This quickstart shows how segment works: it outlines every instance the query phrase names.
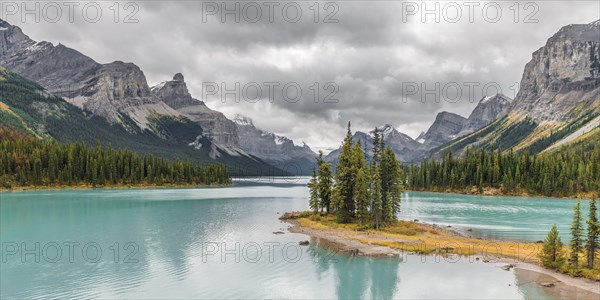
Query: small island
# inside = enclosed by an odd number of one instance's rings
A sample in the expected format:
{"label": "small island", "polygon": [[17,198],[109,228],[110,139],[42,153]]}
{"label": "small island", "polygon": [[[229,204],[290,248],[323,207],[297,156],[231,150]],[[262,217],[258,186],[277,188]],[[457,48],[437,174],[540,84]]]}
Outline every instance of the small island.
{"label": "small island", "polygon": [[[569,246],[564,246],[554,225],[544,241],[524,243],[504,240],[489,240],[471,236],[472,230],[468,228],[461,232],[450,226],[444,227],[433,224],[426,224],[417,220],[397,220],[400,210],[401,195],[407,183],[400,164],[389,147],[385,147],[383,140],[377,129],[373,133],[374,146],[373,157],[368,163],[360,143],[353,143],[349,123],[348,132],[344,140],[339,160],[334,175],[331,170],[332,166],[324,161],[320,155],[317,161],[317,168],[308,184],[310,191],[309,205],[312,211],[285,213],[280,219],[291,224],[290,232],[305,234],[317,239],[347,255],[386,256],[419,255],[441,255],[449,259],[465,257],[485,263],[503,263],[501,268],[507,271],[514,268],[542,273],[568,285],[596,294],[600,294],[600,265],[598,257],[598,237],[600,230],[597,215],[596,200],[591,200],[587,219],[582,211],[580,201],[575,204]],[[554,282],[538,282],[541,286],[554,287]]]}

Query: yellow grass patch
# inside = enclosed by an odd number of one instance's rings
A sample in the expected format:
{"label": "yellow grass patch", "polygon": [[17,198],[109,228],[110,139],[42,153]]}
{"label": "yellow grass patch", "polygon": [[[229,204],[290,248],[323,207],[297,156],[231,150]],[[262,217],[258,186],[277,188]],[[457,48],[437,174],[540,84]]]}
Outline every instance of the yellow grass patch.
{"label": "yellow grass patch", "polygon": [[[473,255],[481,260],[493,262],[503,258],[511,259],[516,262],[520,261],[539,264],[538,255],[542,249],[543,243],[527,243],[499,240],[486,240],[461,236],[455,232],[442,227],[408,221],[399,221],[395,224],[378,230],[372,229],[363,230],[357,223],[341,224],[336,223],[334,215],[315,215],[308,212],[302,213],[287,213],[281,219],[295,219],[301,227],[322,231],[339,238],[355,240],[365,244],[384,246],[410,253],[419,254],[436,254],[445,255],[449,254],[464,255]],[[600,280],[600,269],[589,270],[582,268],[580,275],[589,279]],[[564,252],[566,256],[569,252],[569,247],[565,245]],[[582,254],[581,265],[585,260]]]}

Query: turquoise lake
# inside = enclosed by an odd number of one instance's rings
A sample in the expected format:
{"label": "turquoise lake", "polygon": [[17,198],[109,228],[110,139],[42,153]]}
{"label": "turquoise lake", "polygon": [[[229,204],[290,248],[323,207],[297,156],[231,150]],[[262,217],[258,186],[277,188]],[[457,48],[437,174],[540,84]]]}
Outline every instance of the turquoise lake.
{"label": "turquoise lake", "polygon": [[[232,187],[192,189],[153,189],[5,192],[0,194],[0,238],[2,245],[0,276],[0,298],[190,298],[367,298],[450,299],[483,298],[496,299],[553,298],[534,283],[526,283],[512,271],[502,271],[497,263],[484,263],[466,258],[449,261],[432,257],[409,256],[388,258],[349,257],[337,253],[313,240],[310,246],[298,246],[298,242],[310,238],[300,234],[272,234],[289,226],[277,219],[283,212],[306,210],[308,193],[305,178],[297,179],[254,179],[238,180]],[[452,226],[458,229],[473,229],[468,233],[491,237],[535,241],[543,238],[551,225],[556,222],[563,233],[567,231],[574,202],[570,200],[500,197],[481,197],[413,192],[404,194],[401,218]]]}

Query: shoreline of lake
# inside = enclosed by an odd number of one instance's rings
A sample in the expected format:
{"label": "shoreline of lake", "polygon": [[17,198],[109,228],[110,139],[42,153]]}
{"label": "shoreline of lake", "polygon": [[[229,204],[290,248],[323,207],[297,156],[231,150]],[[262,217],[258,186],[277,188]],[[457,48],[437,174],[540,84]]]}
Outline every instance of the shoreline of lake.
{"label": "shoreline of lake", "polygon": [[5,188],[0,188],[0,193],[9,192],[45,191],[66,191],[71,190],[75,191],[82,190],[119,190],[142,189],[186,189],[209,188],[215,188],[232,186],[234,182],[226,184],[213,184],[191,185],[178,184],[160,185],[149,185],[145,184],[139,185],[117,185],[97,186],[87,185],[43,186],[14,187],[9,189]]}
{"label": "shoreline of lake", "polygon": [[548,196],[535,194],[523,193],[518,194],[516,193],[504,193],[497,189],[484,189],[484,193],[471,193],[463,191],[457,191],[453,190],[445,191],[418,190],[405,190],[404,192],[434,193],[439,194],[450,194],[471,196],[492,197],[497,197],[499,196],[506,197],[525,198],[523,197],[533,198],[556,199],[565,199],[569,200],[586,199],[596,198],[600,195],[589,194],[591,193],[586,194],[567,196]]}
{"label": "shoreline of lake", "polygon": [[[392,240],[389,235],[366,232],[353,232],[349,229],[331,228],[326,227],[318,228],[311,226],[303,226],[298,219],[284,217],[280,218],[291,225],[287,230],[292,233],[305,234],[340,253],[352,256],[358,255],[362,256],[385,257],[398,257],[403,250],[396,249],[385,245],[378,240]],[[512,257],[497,253],[494,261],[485,259],[486,255],[478,252],[454,255],[469,257],[475,257],[475,260],[489,263],[496,262],[506,264],[501,268],[514,268],[516,272],[532,272],[536,274],[528,276],[534,282],[542,288],[542,284],[553,283],[554,287],[543,287],[559,298],[575,299],[582,295],[600,295],[600,281],[579,277],[574,277],[552,270],[543,267],[536,263],[524,261],[521,257]],[[444,234],[450,234],[462,239],[470,239],[481,242],[498,243],[506,243],[508,242],[488,239],[476,239],[465,237],[452,230],[426,224],[418,224],[428,226]],[[432,255],[433,252],[409,251],[403,255]],[[414,240],[401,240],[395,239],[394,243],[414,243]],[[516,243],[527,247],[538,243]],[[447,255],[450,253],[434,252],[438,255]]]}
{"label": "shoreline of lake", "polygon": [[[44,191],[61,190],[116,190],[121,189],[125,190],[130,189],[161,189],[176,188],[187,189],[221,187],[225,187],[233,185],[233,181],[241,179],[243,182],[244,177],[231,177],[232,182],[227,184],[210,184],[194,185],[180,184],[158,185],[150,185],[146,184],[136,185],[119,184],[115,185],[99,186],[93,186],[88,184],[78,185],[46,186],[30,186],[6,188],[0,186],[0,193],[5,192],[37,191],[40,190]],[[597,195],[589,194],[558,197],[524,193],[519,194],[513,193],[504,193],[497,189],[492,189],[486,188],[483,193],[471,193],[463,191],[450,190],[446,191],[416,190],[406,190],[403,192],[411,192],[460,195],[473,196],[493,197],[497,196],[512,197],[528,197],[552,199],[566,199],[570,200],[583,199],[589,199],[598,197]],[[266,178],[273,178],[270,176],[263,176]],[[280,178],[288,178],[284,176]]]}

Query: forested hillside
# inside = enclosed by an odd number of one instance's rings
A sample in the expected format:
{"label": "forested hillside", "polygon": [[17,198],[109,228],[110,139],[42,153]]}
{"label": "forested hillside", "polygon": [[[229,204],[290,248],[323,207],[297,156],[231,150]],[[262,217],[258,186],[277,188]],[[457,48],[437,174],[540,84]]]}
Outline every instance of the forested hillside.
{"label": "forested hillside", "polygon": [[82,143],[60,143],[38,139],[6,128],[0,128],[0,183],[2,188],[26,187],[97,186],[130,186],[197,185],[228,184],[230,180],[227,170],[222,164],[203,164],[186,160],[167,160],[148,154],[141,154],[127,150],[118,150],[99,146],[91,147]]}
{"label": "forested hillside", "polygon": [[407,177],[409,188],[413,190],[436,191],[447,191],[471,193],[498,193],[516,195],[538,195],[559,197],[590,196],[598,196],[600,188],[600,128],[597,128],[571,143],[544,153],[531,155],[529,151],[504,151],[500,148],[489,150],[481,149],[474,151],[467,149],[464,155],[460,158],[453,156],[452,152],[447,152],[441,160],[426,160],[417,165],[412,165],[406,168]]}
{"label": "forested hillside", "polygon": [[282,172],[270,167],[258,159],[252,159],[240,156],[231,156],[225,153],[221,153],[213,159],[211,158],[212,142],[202,135],[202,128],[198,125],[183,117],[172,118],[158,116],[152,119],[152,131],[140,129],[123,114],[122,118],[132,126],[123,126],[119,124],[110,124],[103,118],[89,115],[86,111],[80,109],[49,93],[43,88],[37,84],[0,67],[0,126],[11,128],[42,139],[53,139],[59,142],[68,143],[83,143],[93,147],[97,142],[108,147],[124,148],[143,153],[150,153],[157,156],[170,159],[177,158],[206,163],[225,163],[230,173],[235,174],[263,175],[269,172]]}

